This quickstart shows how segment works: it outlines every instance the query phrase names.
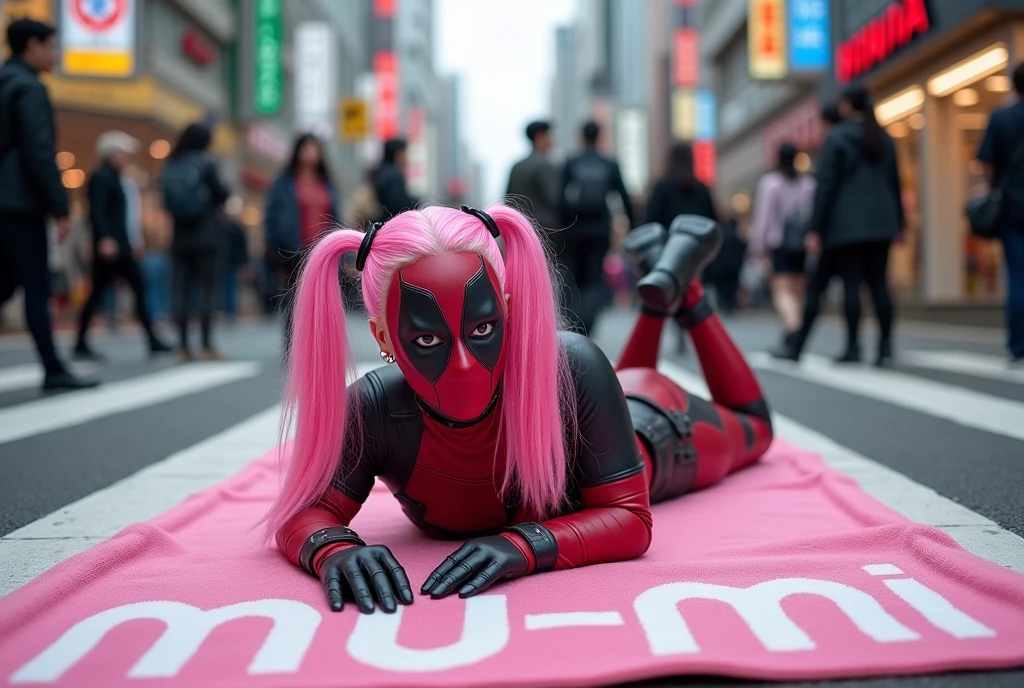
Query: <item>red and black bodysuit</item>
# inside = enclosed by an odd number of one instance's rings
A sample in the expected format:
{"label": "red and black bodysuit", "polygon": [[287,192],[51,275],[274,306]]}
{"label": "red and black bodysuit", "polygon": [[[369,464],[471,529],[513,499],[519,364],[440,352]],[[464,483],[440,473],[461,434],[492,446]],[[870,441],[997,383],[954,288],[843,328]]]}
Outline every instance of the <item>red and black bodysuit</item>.
{"label": "red and black bodysuit", "polygon": [[[366,373],[356,387],[359,433],[347,444],[331,487],[317,505],[294,516],[278,533],[278,545],[292,562],[323,579],[333,608],[341,609],[341,587],[367,611],[374,609],[370,593],[385,610],[395,609],[391,595],[376,588],[374,570],[367,571],[362,584],[351,581],[353,549],[365,547],[353,532],[331,538],[323,534],[345,532],[378,478],[390,488],[412,523],[433,536],[471,540],[436,569],[421,590],[438,597],[458,590],[462,596],[475,594],[497,580],[552,569],[569,568],[640,557],[650,545],[652,525],[650,504],[700,489],[757,460],[773,438],[767,406],[754,375],[706,301],[700,284],[693,279],[673,314],[689,331],[715,402],[692,396],[656,371],[658,345],[666,316],[647,308],[638,320],[616,372],[600,349],[582,334],[561,334],[575,383],[577,437],[568,439],[568,496],[560,513],[541,521],[512,498],[498,497],[504,476],[493,456],[504,456],[499,432],[506,304],[493,271],[477,254],[461,253],[426,257],[396,272],[387,299],[387,317],[398,365]],[[412,602],[404,571],[393,586],[400,601]],[[398,565],[389,554],[375,557],[387,569]],[[688,262],[706,261],[709,256],[689,255]]]}

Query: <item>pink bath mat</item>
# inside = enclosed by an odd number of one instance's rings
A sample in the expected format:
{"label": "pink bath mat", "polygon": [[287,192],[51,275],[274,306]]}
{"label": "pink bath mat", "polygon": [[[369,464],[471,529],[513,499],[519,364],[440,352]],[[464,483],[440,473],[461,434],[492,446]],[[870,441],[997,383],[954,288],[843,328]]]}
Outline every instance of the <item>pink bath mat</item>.
{"label": "pink bath mat", "polygon": [[[328,612],[319,583],[286,563],[275,549],[262,549],[246,529],[266,508],[277,484],[273,461],[264,456],[237,476],[149,522],[131,526],[112,539],[61,564],[0,602],[0,680],[10,685],[211,687],[446,686],[586,686],[681,674],[717,674],[773,680],[816,679],[1024,666],[1024,577],[968,554],[939,530],[914,524],[865,495],[850,479],[827,468],[818,457],[779,442],[761,463],[708,490],[654,508],[654,544],[642,560],[537,575],[497,586],[471,600],[422,598],[395,615]],[[421,538],[386,491],[376,490],[353,525],[368,542],[389,544],[417,587],[455,545]]]}

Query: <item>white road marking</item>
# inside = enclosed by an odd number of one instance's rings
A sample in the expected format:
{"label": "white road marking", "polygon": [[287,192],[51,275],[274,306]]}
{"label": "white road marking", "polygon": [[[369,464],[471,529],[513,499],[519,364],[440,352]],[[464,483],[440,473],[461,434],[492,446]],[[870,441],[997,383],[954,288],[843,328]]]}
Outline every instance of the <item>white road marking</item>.
{"label": "white road marking", "polygon": [[[840,445],[828,437],[778,414],[772,414],[777,435],[798,447],[819,453],[830,467],[849,476],[870,496],[912,521],[941,529],[967,550],[980,557],[1024,574],[1024,539],[1002,528],[994,522],[950,500],[896,471]],[[664,361],[659,364],[660,371],[692,393],[708,397],[708,391],[702,378],[674,363]]]}
{"label": "white road marking", "polygon": [[749,357],[751,365],[861,396],[893,404],[969,427],[1017,439],[1024,440],[1024,403],[1001,398],[957,386],[919,378],[889,370],[882,371],[861,366],[837,366],[821,356],[805,355],[799,364],[777,361],[765,354],[754,354]]}
{"label": "white road marking", "polygon": [[94,389],[67,393],[0,409],[0,444],[79,424],[105,416],[151,405],[257,375],[263,369],[260,364],[253,362],[219,362],[191,364],[108,384]]}
{"label": "white road marking", "polygon": [[620,613],[615,611],[608,611],[604,612],[577,612],[555,613],[529,614],[525,615],[525,630],[540,630],[565,627],[594,626],[617,626],[624,625],[624,621]]}
{"label": "white road marking", "polygon": [[[280,406],[274,406],[111,485],[0,538],[0,596],[6,595],[46,571],[54,565],[99,543],[131,524],[152,518],[178,505],[192,494],[210,487],[240,471],[255,458],[277,446],[280,418]],[[375,362],[358,366],[359,376],[383,364]]]}
{"label": "white road marking", "polygon": [[908,365],[994,379],[1007,382],[1024,383],[1024,370],[1010,369],[1004,357],[960,351],[909,351],[900,353],[899,361]]}

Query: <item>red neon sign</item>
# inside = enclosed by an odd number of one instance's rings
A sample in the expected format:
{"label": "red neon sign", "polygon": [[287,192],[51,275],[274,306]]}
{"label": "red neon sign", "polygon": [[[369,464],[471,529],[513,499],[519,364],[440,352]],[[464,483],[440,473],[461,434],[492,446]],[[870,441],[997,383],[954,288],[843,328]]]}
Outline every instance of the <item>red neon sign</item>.
{"label": "red neon sign", "polygon": [[376,97],[374,107],[375,126],[377,137],[383,141],[396,137],[399,130],[398,93],[398,73],[397,58],[393,52],[379,52],[374,57],[374,72],[376,79]]}
{"label": "red neon sign", "polygon": [[692,144],[694,157],[694,172],[697,179],[706,185],[710,186],[715,183],[716,175],[716,154],[715,143],[708,141],[697,141]]}
{"label": "red neon sign", "polygon": [[884,13],[871,21],[838,47],[836,62],[836,75],[839,82],[844,83],[865,72],[889,57],[898,49],[908,44],[914,36],[925,32],[931,27],[924,0],[904,0],[890,5]]}
{"label": "red neon sign", "polygon": [[674,41],[674,65],[675,85],[679,87],[688,88],[697,86],[699,80],[698,65],[699,67],[698,35],[696,30],[691,28],[680,28],[675,30]]}

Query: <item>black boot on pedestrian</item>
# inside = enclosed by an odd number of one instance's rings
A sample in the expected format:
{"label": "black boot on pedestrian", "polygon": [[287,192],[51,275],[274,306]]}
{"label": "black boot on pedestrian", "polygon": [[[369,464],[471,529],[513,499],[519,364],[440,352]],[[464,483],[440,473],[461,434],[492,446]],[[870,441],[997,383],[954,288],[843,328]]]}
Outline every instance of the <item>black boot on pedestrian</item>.
{"label": "black boot on pedestrian", "polygon": [[151,356],[162,354],[170,353],[174,351],[174,348],[157,338],[153,338],[149,344],[149,352]]}
{"label": "black boot on pedestrian", "polygon": [[638,271],[640,278],[650,273],[658,259],[665,245],[667,231],[664,226],[658,223],[648,223],[629,232],[623,242],[623,250],[627,258]]}
{"label": "black boot on pedestrian", "polygon": [[66,371],[62,371],[58,373],[49,373],[45,375],[43,386],[43,391],[74,390],[78,390],[92,388],[99,385],[99,380],[78,377]]}
{"label": "black boot on pedestrian", "polygon": [[804,337],[801,331],[797,331],[785,334],[780,344],[768,352],[774,359],[794,362],[798,362],[802,352]]}
{"label": "black boot on pedestrian", "polygon": [[852,346],[847,348],[845,352],[832,360],[836,364],[856,364],[861,362],[862,360],[861,352],[859,346]]}
{"label": "black boot on pedestrian", "polygon": [[791,360],[797,360],[798,356],[794,355],[795,346],[799,332],[784,332],[779,344],[767,353],[776,359]]}
{"label": "black boot on pedestrian", "polygon": [[91,349],[87,344],[79,343],[73,350],[72,355],[75,360],[84,361],[89,361],[97,363],[102,363],[106,362],[106,357]]}
{"label": "black boot on pedestrian", "polygon": [[669,230],[666,243],[650,273],[638,282],[637,288],[641,299],[645,306],[652,311],[668,315],[678,313],[689,285],[718,252],[722,243],[722,231],[718,224],[712,220],[698,216],[681,215],[674,220]]}
{"label": "black boot on pedestrian", "polygon": [[889,342],[880,342],[874,365],[879,368],[889,368],[893,367],[894,360],[891,343]]}

